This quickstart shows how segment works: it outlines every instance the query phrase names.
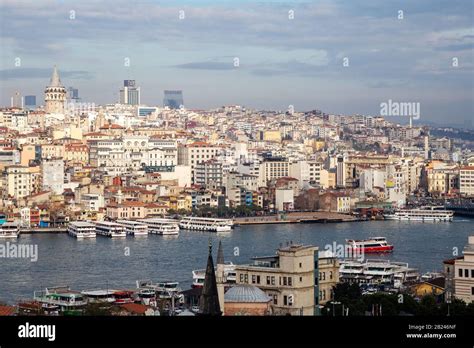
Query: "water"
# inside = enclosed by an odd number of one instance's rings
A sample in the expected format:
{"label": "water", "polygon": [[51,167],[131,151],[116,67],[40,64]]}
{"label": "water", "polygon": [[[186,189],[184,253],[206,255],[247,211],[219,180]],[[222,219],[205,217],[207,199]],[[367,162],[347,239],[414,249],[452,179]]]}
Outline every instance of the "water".
{"label": "water", "polygon": [[225,258],[237,264],[248,263],[251,257],[256,256],[273,255],[281,242],[284,246],[288,242],[318,245],[323,250],[326,244],[344,243],[346,239],[359,239],[375,236],[384,236],[394,247],[394,252],[387,255],[370,255],[369,258],[387,258],[394,261],[403,261],[423,272],[442,270],[442,260],[453,257],[453,248],[457,248],[460,256],[469,235],[474,235],[474,220],[466,219],[457,219],[451,223],[423,223],[388,221],[377,221],[346,223],[320,224],[255,225],[238,227],[230,233],[219,235],[208,233],[189,231],[181,231],[178,237],[167,237],[152,235],[136,238],[114,239],[98,236],[96,240],[85,240],[79,241],[65,234],[22,235],[17,243],[38,245],[38,262],[32,262],[28,259],[0,259],[0,301],[12,303],[21,298],[32,298],[33,292],[49,286],[68,285],[73,289],[135,288],[136,280],[142,279],[179,281],[183,289],[189,288],[192,282],[192,270],[206,267],[209,238],[213,241],[215,259],[218,239],[222,240]]}

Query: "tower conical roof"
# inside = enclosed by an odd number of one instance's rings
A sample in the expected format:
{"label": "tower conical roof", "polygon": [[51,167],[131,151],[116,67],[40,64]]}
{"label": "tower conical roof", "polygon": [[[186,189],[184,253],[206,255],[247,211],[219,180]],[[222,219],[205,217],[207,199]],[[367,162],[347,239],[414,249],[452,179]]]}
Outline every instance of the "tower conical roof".
{"label": "tower conical roof", "polygon": [[62,85],[60,79],[58,70],[55,64],[53,71],[50,82],[50,87],[62,87]]}
{"label": "tower conical roof", "polygon": [[202,315],[220,316],[222,313],[220,308],[217,287],[217,283],[215,273],[213,260],[212,255],[212,246],[209,242],[209,252],[204,282],[201,295],[200,302],[200,309],[199,313]]}

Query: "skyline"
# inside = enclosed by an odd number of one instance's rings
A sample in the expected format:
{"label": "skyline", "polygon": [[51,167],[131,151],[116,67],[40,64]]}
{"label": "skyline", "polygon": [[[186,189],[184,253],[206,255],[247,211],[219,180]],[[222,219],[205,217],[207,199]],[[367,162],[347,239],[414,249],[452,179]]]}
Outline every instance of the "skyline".
{"label": "skyline", "polygon": [[[250,108],[285,110],[292,104],[297,111],[318,109],[335,114],[380,114],[380,103],[390,100],[421,103],[421,122],[445,123],[446,119],[458,126],[471,119],[473,114],[473,48],[474,38],[472,5],[462,1],[420,1],[415,4],[404,1],[394,1],[378,10],[376,1],[367,0],[352,4],[347,1],[286,2],[272,1],[253,3],[246,1],[181,1],[171,5],[158,1],[141,1],[135,5],[124,1],[95,4],[89,1],[79,4],[69,1],[44,1],[39,4],[6,0],[0,6],[2,14],[1,40],[3,48],[0,65],[0,104],[8,106],[11,95],[18,90],[24,95],[37,95],[39,104],[43,103],[43,91],[49,80],[53,65],[58,65],[64,86],[78,88],[83,101],[100,104],[116,102],[123,80],[134,79],[140,87],[144,105],[162,105],[163,90],[183,90],[186,107],[193,109],[209,109],[228,104],[240,104]],[[349,66],[343,67],[343,58],[348,58]],[[398,19],[399,10],[403,10],[403,19]],[[452,66],[453,58],[457,58],[458,66]],[[293,11],[294,18],[289,20],[289,11]],[[131,66],[123,66],[128,57]],[[234,66],[235,58],[239,58],[239,66]],[[21,61],[21,66],[15,66],[18,57]]]}

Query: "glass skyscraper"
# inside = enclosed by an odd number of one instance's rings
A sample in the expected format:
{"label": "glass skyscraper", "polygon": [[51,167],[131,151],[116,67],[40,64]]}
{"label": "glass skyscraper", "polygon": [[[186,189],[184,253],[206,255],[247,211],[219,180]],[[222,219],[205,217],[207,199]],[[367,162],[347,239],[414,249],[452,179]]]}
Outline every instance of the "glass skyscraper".
{"label": "glass skyscraper", "polygon": [[163,107],[168,107],[172,109],[176,109],[180,108],[181,105],[184,105],[183,96],[183,94],[181,90],[165,90],[164,93]]}
{"label": "glass skyscraper", "polygon": [[136,105],[140,105],[140,88],[136,86],[135,80],[124,80],[124,86],[120,91],[120,104]]}
{"label": "glass skyscraper", "polygon": [[32,95],[29,95],[24,97],[24,107],[27,109],[35,109],[36,107],[36,96]]}

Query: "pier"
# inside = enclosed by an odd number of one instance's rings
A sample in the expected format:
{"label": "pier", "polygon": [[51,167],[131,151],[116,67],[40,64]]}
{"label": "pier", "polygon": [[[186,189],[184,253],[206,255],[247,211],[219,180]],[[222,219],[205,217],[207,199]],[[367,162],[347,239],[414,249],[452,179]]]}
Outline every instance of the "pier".
{"label": "pier", "polygon": [[39,227],[34,227],[36,228],[20,228],[20,234],[28,234],[47,233],[51,234],[60,233],[67,233],[67,227],[55,227],[57,228],[47,227],[43,228]]}
{"label": "pier", "polygon": [[284,214],[265,216],[235,218],[234,220],[237,225],[273,224],[281,224],[304,223],[326,223],[349,222],[360,221],[355,217],[350,215],[331,212],[293,212]]}

